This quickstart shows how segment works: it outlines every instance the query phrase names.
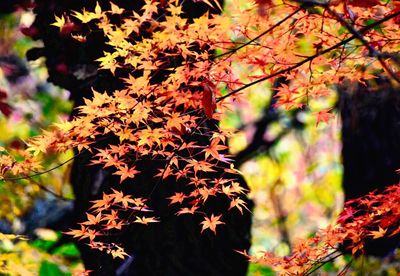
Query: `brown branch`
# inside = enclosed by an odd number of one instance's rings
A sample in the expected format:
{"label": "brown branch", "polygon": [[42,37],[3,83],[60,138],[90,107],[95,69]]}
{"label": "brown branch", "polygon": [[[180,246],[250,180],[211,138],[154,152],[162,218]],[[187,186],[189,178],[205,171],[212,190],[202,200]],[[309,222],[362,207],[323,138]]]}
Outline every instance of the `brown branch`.
{"label": "brown branch", "polygon": [[303,8],[299,8],[294,11],[278,22],[274,25],[263,32],[254,38],[245,43],[238,47],[232,49],[219,55],[213,56],[212,59],[214,59],[230,54],[232,54],[249,45],[250,45],[257,40],[262,37],[274,30],[276,28],[283,24],[286,21],[292,17],[299,12]]}
{"label": "brown branch", "polygon": [[270,190],[269,192],[271,202],[276,216],[278,227],[279,233],[283,242],[287,244],[291,252],[291,250],[292,250],[290,237],[289,232],[287,225],[287,216],[284,211],[282,207],[281,200],[276,190],[281,183],[280,178],[279,180],[275,182],[273,186]]}
{"label": "brown branch", "polygon": [[51,190],[42,184],[38,182],[34,181],[31,182],[36,185],[42,190],[47,193],[48,193],[61,200],[66,201],[70,201],[73,199],[69,199],[65,197],[62,195],[58,194],[55,192]]}
{"label": "brown branch", "polygon": [[57,169],[73,160],[83,152],[86,150],[84,150],[63,162],[58,165],[47,170],[38,172],[30,175],[27,175],[19,177],[5,177],[1,179],[0,180],[1,181],[15,181],[19,180],[28,179],[45,174],[52,171]]}
{"label": "brown branch", "polygon": [[[311,61],[318,57],[338,48],[357,38],[357,36],[353,34],[353,35],[346,39],[332,46],[313,55],[306,58],[300,62],[293,65],[285,69],[283,69],[272,74],[268,75],[253,82],[246,84],[239,88],[232,91],[225,95],[218,98],[217,103],[235,94],[239,93],[239,92],[256,84],[264,81],[281,75],[291,71],[301,66],[306,63]],[[390,15],[375,22],[360,29],[357,32],[361,34],[395,17],[400,15],[400,10]]]}
{"label": "brown branch", "polygon": [[[379,51],[374,48],[365,38],[365,37],[343,18],[342,16],[331,9],[330,9],[329,5],[320,5],[324,7],[326,11],[330,14],[339,22],[368,49],[370,57],[376,57],[380,63],[383,69],[395,80],[399,83],[400,83],[400,79],[396,74],[396,73],[391,70],[389,66],[385,61],[384,58],[391,57]],[[396,60],[392,58],[395,62],[396,62]]]}

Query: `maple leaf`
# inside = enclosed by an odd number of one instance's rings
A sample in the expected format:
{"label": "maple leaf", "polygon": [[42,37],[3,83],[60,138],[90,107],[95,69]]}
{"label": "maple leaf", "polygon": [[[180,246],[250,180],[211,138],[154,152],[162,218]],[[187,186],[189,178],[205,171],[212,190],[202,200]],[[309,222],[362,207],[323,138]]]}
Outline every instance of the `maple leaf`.
{"label": "maple leaf", "polygon": [[377,239],[382,237],[386,234],[387,230],[388,229],[384,229],[380,227],[379,227],[378,231],[370,231],[369,235],[372,236],[373,239]]}
{"label": "maple leaf", "polygon": [[113,73],[111,74],[115,74],[115,70],[121,66],[116,62],[117,53],[110,53],[104,52],[104,56],[100,58],[99,58],[95,60],[100,62],[100,68],[105,70],[109,70]]}
{"label": "maple leaf", "polygon": [[355,210],[351,207],[349,207],[342,211],[342,212],[339,216],[338,220],[337,220],[339,223],[343,223],[347,221],[349,219],[353,218],[355,214]]}
{"label": "maple leaf", "polygon": [[215,88],[215,85],[210,81],[206,81],[201,85],[203,85],[202,104],[204,112],[209,119],[212,119],[216,106],[216,101],[214,92]]}
{"label": "maple leaf", "polygon": [[[198,189],[199,191],[200,196],[201,194],[201,198],[203,201],[204,203],[208,198],[210,196],[215,196],[217,191],[215,188],[209,188],[203,187]],[[197,186],[200,184],[196,184]]]}
{"label": "maple leaf", "polygon": [[150,17],[153,13],[157,13],[158,9],[158,4],[160,3],[154,2],[151,0],[145,0],[145,5],[143,5],[142,9],[144,12],[145,16],[149,16]]}
{"label": "maple leaf", "polygon": [[[379,69],[374,61],[376,57],[363,53],[364,49],[354,49],[345,39],[350,37],[348,31],[338,35],[339,22],[330,16],[305,12],[304,8],[282,1],[256,0],[256,6],[238,12],[234,25],[227,16],[215,17],[208,13],[190,21],[182,14],[181,1],[160,1],[146,0],[141,13],[127,11],[108,1],[111,11],[103,12],[98,2],[93,12],[73,12],[73,16],[85,24],[97,18],[95,23],[81,29],[102,32],[110,51],[98,59],[100,69],[108,69],[113,75],[118,67],[130,73],[123,90],[104,93],[94,92],[93,100],[85,100],[85,106],[79,108],[82,116],[58,127],[62,132],[51,132],[30,141],[28,149],[35,155],[74,148],[87,149],[94,157],[91,163],[113,168],[123,181],[139,173],[132,164],[138,160],[171,160],[157,176],[182,178],[194,188],[186,193],[176,193],[169,198],[169,204],[182,203],[188,198],[190,208],[182,208],[176,214],[193,214],[208,197],[223,193],[231,199],[229,209],[236,208],[242,213],[246,201],[233,197],[246,191],[238,182],[209,179],[208,172],[221,171],[221,178],[227,174],[240,173],[232,167],[219,166],[221,162],[234,163],[221,153],[228,148],[221,144],[229,135],[205,126],[202,116],[186,115],[200,109],[208,119],[219,119],[220,113],[214,113],[217,107],[216,96],[221,94],[217,86],[226,85],[231,100],[240,102],[240,97],[233,94],[262,81],[272,81],[282,77],[288,81],[277,89],[277,105],[289,109],[305,106],[305,99],[322,97],[331,93],[330,87],[344,79],[361,83]],[[316,264],[323,258],[328,248],[349,240],[357,251],[362,249],[362,240],[370,236],[374,238],[399,231],[394,206],[395,198],[371,196],[362,200],[354,200],[354,206],[365,208],[365,214],[349,207],[340,216],[338,221],[341,225],[325,232],[313,240],[307,240],[294,246],[294,254],[286,258],[278,258],[266,253],[258,261],[270,262],[287,274],[302,274],[311,263]],[[106,251],[114,257],[122,258],[126,256],[119,247],[91,241],[109,229],[119,229],[128,222],[118,217],[118,212],[148,211],[142,198],[133,198],[113,189],[113,193],[93,202],[91,209],[95,214],[87,214],[89,221],[81,223],[81,230],[70,230],[71,235],[91,239],[90,247]],[[391,55],[397,48],[386,44],[386,37],[395,40],[398,30],[391,25],[395,18],[380,25],[379,32],[364,22],[372,17],[377,22],[388,14],[392,14],[391,7],[399,4],[386,1],[383,7],[368,9],[379,4],[379,0],[330,0],[329,5],[342,5],[345,9],[345,19],[349,16],[354,27],[372,46]],[[31,156],[16,165],[15,160],[1,156],[2,172],[27,174],[39,165]],[[69,33],[74,26],[67,15],[63,15],[51,24],[78,41],[84,42],[86,37]],[[99,138],[112,134],[119,138],[120,145],[98,149],[91,145]],[[214,138],[209,146],[196,146],[185,140],[190,132]],[[236,63],[255,72],[247,78],[255,82],[242,83],[231,68]],[[317,55],[327,49],[333,49],[335,53],[312,56],[298,56],[300,43],[313,45]],[[221,217],[212,215],[201,223],[203,230],[209,229],[215,233]],[[229,58],[223,59],[210,58],[216,48],[228,48]],[[327,122],[331,115],[328,109],[315,113],[318,123]],[[158,221],[153,217],[137,217],[135,223],[147,224]],[[198,0],[212,7],[221,9],[217,0]],[[229,108],[231,103],[219,101],[218,108],[221,113]],[[57,70],[66,73],[74,71],[62,62]],[[264,24],[268,29],[269,35],[259,35]],[[262,17],[271,9],[268,17],[260,18],[254,15],[255,8]],[[369,64],[365,71],[356,69],[361,64]],[[295,21],[296,25],[295,33],[287,30]],[[211,157],[219,161],[212,164],[207,161]],[[235,49],[238,41],[243,41],[239,50]],[[322,245],[322,248],[312,248],[313,243]],[[322,20],[325,26],[323,34],[320,27]],[[160,71],[163,77],[153,79]],[[110,20],[117,13],[119,20]],[[284,13],[291,20],[282,19]],[[339,52],[343,53],[339,59],[335,55]],[[163,12],[167,4],[169,12]],[[279,2],[278,8],[272,5]]]}
{"label": "maple leaf", "polygon": [[109,222],[114,221],[118,219],[118,212],[115,210],[111,210],[111,213],[109,214],[105,214],[103,218],[103,219],[108,221],[108,223],[111,223]]}
{"label": "maple leaf", "polygon": [[122,228],[122,227],[126,224],[122,222],[124,221],[111,221],[106,224],[104,229],[107,230],[114,229],[121,230]]}
{"label": "maple leaf", "polygon": [[186,207],[182,208],[176,213],[177,215],[188,214],[194,214],[198,208],[198,207],[194,205],[190,208]]}
{"label": "maple leaf", "polygon": [[230,185],[231,192],[233,192],[239,194],[245,194],[246,190],[247,191],[249,190],[241,186],[239,182],[232,182],[231,187]]}
{"label": "maple leaf", "polygon": [[125,165],[119,167],[117,171],[112,174],[114,175],[118,175],[121,177],[120,182],[121,184],[125,179],[130,178],[134,178],[135,175],[139,173],[139,171],[137,170],[135,170],[135,166],[133,166],[129,168],[128,165],[125,164]]}
{"label": "maple leaf", "polygon": [[82,223],[84,225],[94,225],[98,224],[103,220],[102,215],[102,213],[100,212],[95,216],[89,213],[86,213],[87,217],[88,220]]}
{"label": "maple leaf", "polygon": [[110,2],[111,8],[111,13],[116,14],[121,14],[125,11],[123,10],[125,9],[121,8],[112,2]]}
{"label": "maple leaf", "polygon": [[57,21],[51,24],[50,25],[54,26],[59,27],[60,31],[61,31],[64,26],[66,22],[64,16],[62,15],[59,17],[55,15],[55,20]]}
{"label": "maple leaf", "polygon": [[173,112],[175,113],[172,113],[170,118],[167,121],[166,127],[169,129],[174,130],[174,129],[178,131],[178,132],[182,132],[182,131],[184,128],[185,118],[181,116],[181,114],[177,112]]}
{"label": "maple leaf", "polygon": [[221,155],[217,152],[220,151],[227,149],[228,147],[224,145],[220,145],[218,139],[213,139],[208,147],[202,151],[206,154],[205,155],[206,160],[210,155],[214,157],[215,159],[219,160],[224,156],[219,156]]}
{"label": "maple leaf", "polygon": [[101,14],[98,14],[86,11],[85,7],[84,9],[83,7],[82,13],[76,12],[78,11],[73,11],[73,14],[71,14],[83,23],[87,23],[95,19],[96,19],[100,18]]}
{"label": "maple leaf", "polygon": [[388,236],[394,236],[400,233],[400,226],[398,226],[397,229],[396,229]]}
{"label": "maple leaf", "polygon": [[246,205],[245,201],[243,201],[243,200],[239,198],[234,198],[236,199],[231,200],[229,209],[231,209],[235,207],[239,210],[242,215],[243,213],[243,208],[244,208],[249,211],[250,211]]}
{"label": "maple leaf", "polygon": [[95,203],[90,207],[90,209],[94,209],[97,212],[99,212],[105,209],[109,208],[110,204],[111,206],[112,197],[104,193],[103,192],[103,197],[102,199],[90,201],[91,203]]}
{"label": "maple leaf", "polygon": [[208,0],[200,0],[210,6],[211,8],[215,8],[214,5],[221,11],[222,11],[222,8],[218,0],[211,0],[212,2],[212,3]]}
{"label": "maple leaf", "polygon": [[99,232],[99,231],[91,229],[87,229],[87,232],[84,233],[82,237],[82,239],[87,238],[89,238],[90,241],[92,241],[97,237],[95,236],[99,236],[104,235]]}
{"label": "maple leaf", "polygon": [[130,128],[126,127],[124,127],[121,131],[117,134],[121,143],[122,142],[125,140],[129,140],[132,139],[132,130]]}
{"label": "maple leaf", "polygon": [[205,161],[198,161],[194,159],[190,160],[187,161],[190,163],[185,166],[188,167],[188,168],[193,167],[194,172],[196,173],[199,171],[208,172],[212,172],[216,171],[212,168],[213,166],[213,165]]}
{"label": "maple leaf", "polygon": [[318,112],[314,112],[313,115],[316,116],[316,126],[318,126],[321,122],[326,123],[328,123],[334,115],[331,112],[332,108],[330,108]]}
{"label": "maple leaf", "polygon": [[364,246],[362,243],[358,243],[360,244],[356,244],[353,248],[352,246],[352,255],[354,255],[358,252],[362,250],[363,250]]}
{"label": "maple leaf", "polygon": [[171,203],[170,201],[169,205],[177,203],[182,203],[183,201],[186,197],[183,193],[179,192],[180,193],[176,192],[174,196],[173,196],[166,198],[171,200]]}
{"label": "maple leaf", "polygon": [[214,232],[215,235],[216,233],[216,229],[217,225],[224,224],[225,224],[224,222],[220,221],[220,219],[222,216],[223,215],[214,216],[214,214],[212,214],[210,218],[206,217],[204,217],[204,221],[201,222],[202,228],[201,232],[202,232],[207,229],[209,229]]}
{"label": "maple leaf", "polygon": [[171,14],[173,16],[179,16],[182,12],[182,6],[178,5],[173,5],[171,3],[167,9]]}
{"label": "maple leaf", "polygon": [[82,43],[85,43],[87,41],[86,36],[79,35],[75,35],[71,34],[71,37],[76,40]]}
{"label": "maple leaf", "polygon": [[82,238],[84,237],[82,237],[87,231],[87,227],[86,227],[82,225],[81,224],[81,229],[76,229],[78,230],[69,229],[71,230],[67,232],[63,232],[64,234],[71,235],[75,238],[83,239]]}
{"label": "maple leaf", "polygon": [[134,223],[138,223],[142,224],[147,225],[150,223],[155,223],[160,221],[155,218],[157,217],[147,217],[143,216],[143,217],[136,216],[136,221],[135,219]]}
{"label": "maple leaf", "polygon": [[133,200],[133,204],[137,207],[143,208],[146,207],[146,203],[145,205],[146,199],[140,198],[134,198]]}
{"label": "maple leaf", "polygon": [[121,230],[124,224],[122,220],[119,220],[118,212],[115,210],[111,210],[111,213],[109,214],[105,214],[103,218],[103,220],[105,220],[107,221],[105,227],[106,230],[113,229],[117,229]]}
{"label": "maple leaf", "polygon": [[102,11],[101,7],[98,2],[99,1],[96,1],[95,12],[96,15],[100,18],[102,15]]}
{"label": "maple leaf", "polygon": [[[122,203],[122,205],[125,209],[128,208],[129,204],[131,203],[135,205],[137,205],[137,200],[133,199],[132,199],[130,195],[124,195],[123,192],[118,191],[112,188],[113,194],[109,195],[114,201],[114,203]],[[140,202],[143,204],[140,206],[144,206],[144,202]]]}
{"label": "maple leaf", "polygon": [[224,168],[225,172],[235,174],[242,174],[237,168],[236,170],[233,163],[231,163],[229,168],[225,168],[225,170]]}
{"label": "maple leaf", "polygon": [[129,256],[121,247],[117,246],[117,249],[112,249],[110,252],[113,258],[118,258],[125,259],[126,256]]}
{"label": "maple leaf", "polygon": [[165,179],[171,175],[172,173],[172,171],[171,166],[167,166],[166,168],[162,168],[158,169],[159,173],[155,174],[154,177],[161,177],[159,178]]}

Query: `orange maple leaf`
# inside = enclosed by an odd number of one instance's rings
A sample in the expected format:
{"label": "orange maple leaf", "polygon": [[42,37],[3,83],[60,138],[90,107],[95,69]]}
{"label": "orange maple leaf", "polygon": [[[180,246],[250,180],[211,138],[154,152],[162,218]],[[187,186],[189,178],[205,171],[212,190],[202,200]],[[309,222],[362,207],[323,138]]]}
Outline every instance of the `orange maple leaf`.
{"label": "orange maple leaf", "polygon": [[130,203],[131,203],[137,207],[145,207],[144,201],[140,198],[134,198],[134,199],[129,195],[124,195],[123,192],[118,191],[114,189],[112,189],[113,193],[108,196],[114,199],[114,203],[122,203],[122,206],[126,209],[128,208]]}
{"label": "orange maple leaf", "polygon": [[125,256],[129,256],[120,246],[119,248],[115,250],[111,250],[110,252],[113,258],[118,258],[125,259]]}
{"label": "orange maple leaf", "polygon": [[132,178],[140,171],[135,170],[135,166],[130,167],[130,168],[126,165],[122,165],[124,166],[120,166],[117,171],[112,174],[116,175],[120,175],[121,179],[120,178],[120,183],[121,183],[127,178]]}
{"label": "orange maple leaf", "polygon": [[186,208],[188,207],[182,208],[176,213],[177,215],[188,214],[194,214],[198,208],[198,207],[194,205],[190,208]]}
{"label": "orange maple leaf", "polygon": [[87,227],[86,227],[82,225],[81,224],[81,229],[69,229],[71,230],[67,232],[63,232],[64,234],[71,235],[75,238],[83,239],[82,238],[84,237],[82,237],[87,231]]}
{"label": "orange maple leaf", "polygon": [[136,216],[136,221],[135,219],[134,223],[138,223],[146,225],[150,223],[155,223],[160,221],[155,218],[157,217],[147,217],[143,216],[143,217]]}
{"label": "orange maple leaf", "polygon": [[216,233],[216,229],[217,225],[224,224],[225,224],[224,222],[220,221],[220,219],[222,216],[223,215],[214,216],[214,214],[212,214],[210,218],[206,217],[204,217],[204,221],[201,222],[202,226],[201,234],[204,230],[209,229],[214,232],[215,235]]}
{"label": "orange maple leaf", "polygon": [[221,151],[227,149],[227,146],[219,144],[219,139],[214,139],[210,142],[212,143],[205,149],[203,151],[205,154],[205,159],[207,159],[210,155],[214,157],[215,159],[220,160],[221,158],[221,157],[218,151]]}
{"label": "orange maple leaf", "polygon": [[239,198],[236,198],[231,201],[229,209],[231,209],[235,207],[239,210],[242,215],[243,213],[243,208],[244,208],[249,211],[250,211],[246,205],[245,201]]}
{"label": "orange maple leaf", "polygon": [[99,223],[99,222],[103,220],[102,215],[102,213],[100,212],[95,216],[89,213],[86,213],[87,217],[88,220],[82,223],[84,225],[95,225]]}
{"label": "orange maple leaf", "polygon": [[183,201],[186,197],[182,192],[176,192],[174,196],[173,196],[166,198],[171,200],[171,203],[170,201],[169,205],[177,203],[182,203]]}
{"label": "orange maple leaf", "polygon": [[330,108],[318,112],[314,112],[313,115],[316,116],[316,126],[318,126],[321,122],[326,123],[327,123],[331,120],[334,115],[331,112],[332,108]]}
{"label": "orange maple leaf", "polygon": [[95,212],[99,212],[103,210],[108,208],[109,207],[112,200],[112,198],[108,195],[104,193],[103,192],[103,197],[102,199],[90,201],[91,203],[95,203],[90,207],[90,209],[94,209]]}
{"label": "orange maple leaf", "polygon": [[388,229],[384,229],[380,227],[379,227],[378,231],[370,231],[370,234],[368,235],[372,236],[373,239],[377,239],[382,237],[386,234],[387,230]]}

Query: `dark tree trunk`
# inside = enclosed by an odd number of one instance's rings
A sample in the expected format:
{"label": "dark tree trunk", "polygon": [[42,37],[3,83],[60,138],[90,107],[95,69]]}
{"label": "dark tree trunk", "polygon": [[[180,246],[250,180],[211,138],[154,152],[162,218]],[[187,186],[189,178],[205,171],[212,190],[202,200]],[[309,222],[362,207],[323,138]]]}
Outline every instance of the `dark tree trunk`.
{"label": "dark tree trunk", "polygon": [[[378,80],[376,84],[366,86],[359,84],[351,89],[340,88],[340,106],[342,122],[342,140],[343,144],[342,153],[344,171],[343,178],[343,187],[346,201],[365,195],[375,190],[381,191],[387,186],[399,183],[400,175],[395,171],[400,168],[400,91],[392,87],[387,80]],[[367,244],[366,250],[367,254],[385,256],[391,253],[399,244],[399,237],[383,240],[379,239]]]}
{"label": "dark tree trunk", "polygon": [[[212,232],[200,234],[200,218],[195,216],[176,216],[175,213],[179,210],[169,206],[166,198],[183,183],[175,183],[168,180],[157,186],[157,190],[152,196],[149,204],[162,222],[150,226],[134,225],[130,226],[118,239],[132,256],[122,263],[112,261],[109,255],[99,256],[100,252],[87,249],[86,244],[81,246],[86,267],[96,271],[96,275],[113,275],[114,271],[118,275],[246,275],[247,263],[234,249],[250,248],[250,214],[241,215],[236,209],[224,214],[224,220],[227,224],[220,228],[216,236]],[[72,183],[78,188],[77,197],[76,213],[81,214],[84,220],[84,212],[87,208],[88,198],[93,198],[92,193],[98,194],[102,191],[114,186],[119,180],[101,169],[85,166],[90,156],[83,156],[75,160],[72,177]],[[130,183],[125,184],[124,193],[139,196],[147,195],[157,182],[151,177],[155,172],[153,164],[141,164],[141,175]],[[212,203],[207,205],[212,212],[219,213],[223,212],[229,204],[221,198],[212,199]],[[242,179],[241,184],[246,187]],[[101,190],[96,192],[96,187]]]}
{"label": "dark tree trunk", "polygon": [[[91,156],[88,152],[78,155],[74,162],[71,175],[71,181],[76,197],[73,218],[74,223],[70,227],[76,228],[76,223],[86,220],[85,213],[90,205],[90,201],[101,197],[103,192],[110,192],[112,187],[122,189],[125,194],[130,194],[136,197],[145,197],[155,190],[150,199],[150,205],[162,222],[150,226],[132,225],[122,232],[115,242],[122,244],[131,257],[123,261],[115,260],[105,253],[91,249],[85,244],[75,241],[80,249],[86,269],[93,270],[93,275],[226,275],[245,275],[247,270],[247,261],[233,250],[249,249],[251,217],[249,213],[240,214],[237,210],[226,211],[229,204],[228,199],[214,198],[206,205],[210,212],[217,214],[223,213],[225,225],[221,226],[216,236],[206,231],[201,235],[200,218],[196,216],[175,216],[177,210],[168,205],[166,198],[187,183],[178,183],[168,180],[159,185],[153,178],[160,165],[153,162],[137,162],[141,174],[133,180],[123,185],[119,185],[119,178],[112,176],[111,172],[95,166],[88,166]],[[27,53],[28,59],[35,59],[41,56],[45,56],[50,81],[71,91],[71,97],[77,106],[83,103],[83,97],[90,98],[92,86],[97,91],[113,91],[121,87],[121,83],[109,73],[97,70],[94,60],[102,56],[103,52],[107,48],[103,36],[95,33],[89,35],[86,43],[82,44],[66,36],[60,35],[57,28],[49,26],[54,22],[54,14],[60,15],[71,10],[80,11],[84,7],[88,10],[94,10],[96,1],[68,0],[69,1],[36,0],[36,19],[30,30],[33,38],[43,40],[45,47],[32,49]],[[193,1],[184,1],[184,9],[192,19],[202,14],[207,10],[207,5]],[[128,10],[138,10],[144,1],[133,1],[117,0],[113,2]],[[238,181],[244,188],[248,187],[241,177]],[[110,1],[102,0],[98,2],[105,7]],[[100,143],[113,143],[111,138]],[[202,138],[194,136],[201,145]],[[244,200],[251,206],[251,202],[244,196]],[[120,77],[124,77],[124,72],[120,72]],[[219,173],[215,172],[215,177],[219,177]]]}

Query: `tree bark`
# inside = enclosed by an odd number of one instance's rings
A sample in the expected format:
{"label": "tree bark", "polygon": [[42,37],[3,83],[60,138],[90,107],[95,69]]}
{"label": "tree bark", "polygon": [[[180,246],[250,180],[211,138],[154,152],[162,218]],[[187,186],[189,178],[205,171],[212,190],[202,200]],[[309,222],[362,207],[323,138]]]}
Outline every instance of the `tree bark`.
{"label": "tree bark", "polygon": [[[382,191],[387,186],[399,183],[400,177],[396,170],[400,168],[400,95],[398,89],[393,88],[388,80],[379,79],[375,85],[371,83],[367,86],[360,84],[354,85],[352,89],[340,87],[340,107],[342,122],[342,153],[344,173],[343,178],[343,187],[346,201],[363,196],[375,190]],[[366,249],[367,254],[379,256],[385,256],[391,253],[399,244],[399,236],[393,238],[375,240],[367,244]]]}

